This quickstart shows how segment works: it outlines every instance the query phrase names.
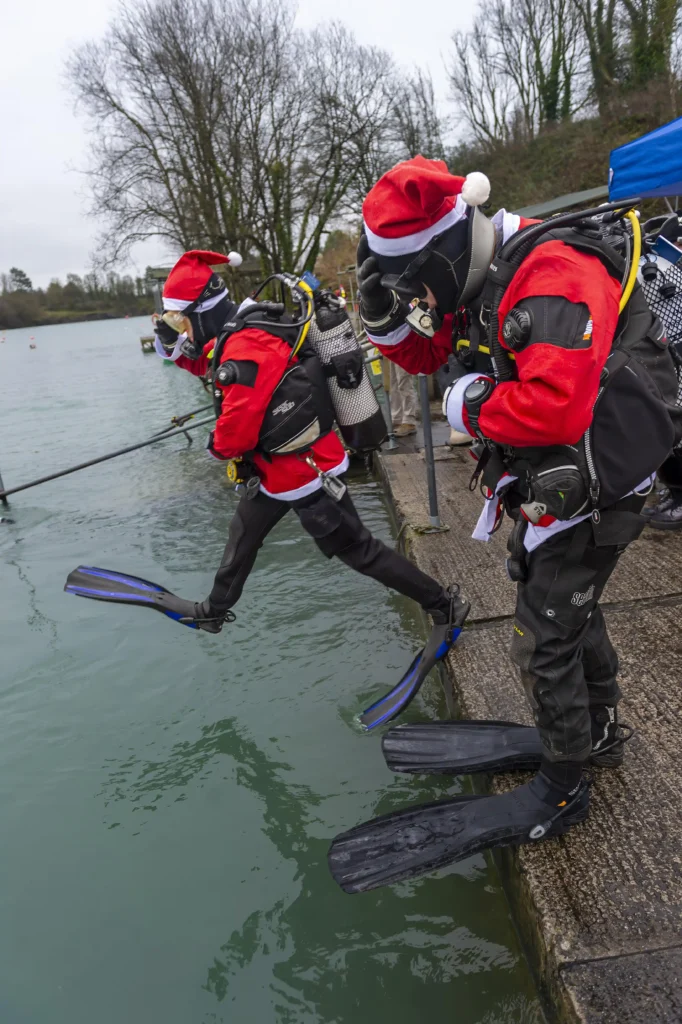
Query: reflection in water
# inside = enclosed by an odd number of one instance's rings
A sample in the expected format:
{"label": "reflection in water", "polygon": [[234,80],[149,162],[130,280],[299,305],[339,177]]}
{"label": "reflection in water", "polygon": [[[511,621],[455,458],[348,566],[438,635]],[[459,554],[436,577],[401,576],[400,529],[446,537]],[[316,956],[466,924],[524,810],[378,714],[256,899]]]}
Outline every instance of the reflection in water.
{"label": "reflection in water", "polygon": [[[165,799],[180,800],[193,779],[207,779],[219,754],[231,760],[235,781],[255,794],[262,808],[263,831],[284,860],[295,862],[298,894],[294,899],[278,899],[266,911],[253,911],[220,948],[206,974],[203,988],[221,1003],[229,997],[230,983],[261,957],[271,963],[270,1000],[278,1024],[382,1019],[388,1002],[392,1022],[411,1024],[416,1019],[414,1003],[396,1006],[390,999],[391,985],[399,977],[402,992],[408,977],[416,998],[420,992],[458,979],[460,999],[464,988],[470,996],[458,1011],[458,1024],[538,1024],[542,1019],[533,995],[518,994],[517,957],[509,950],[509,929],[499,921],[499,890],[481,884],[485,866],[481,857],[469,862],[467,871],[400,885],[359,897],[349,897],[336,889],[328,874],[326,856],[329,840],[314,837],[317,831],[330,832],[321,811],[326,801],[309,786],[291,782],[292,766],[285,761],[269,757],[234,719],[230,717],[203,727],[197,741],[175,743],[165,761],[144,761],[132,756],[111,772],[104,793],[107,803],[127,800],[135,810],[156,809]],[[481,990],[480,973],[494,971],[496,996]],[[392,804],[405,801],[399,786]],[[358,992],[362,993],[362,1010],[358,1016]],[[367,918],[376,920],[376,926],[367,928]]]}

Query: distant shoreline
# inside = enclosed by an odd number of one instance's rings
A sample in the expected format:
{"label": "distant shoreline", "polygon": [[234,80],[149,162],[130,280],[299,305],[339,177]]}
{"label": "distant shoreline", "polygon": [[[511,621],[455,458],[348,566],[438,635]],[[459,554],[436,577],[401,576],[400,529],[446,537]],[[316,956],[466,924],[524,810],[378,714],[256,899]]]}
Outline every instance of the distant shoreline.
{"label": "distant shoreline", "polygon": [[151,315],[152,309],[150,308],[149,313],[143,313],[133,312],[128,314],[117,312],[70,311],[62,313],[48,314],[39,321],[23,324],[19,327],[11,327],[0,324],[0,331],[4,332],[12,330],[18,330],[63,324],[83,322],[91,322],[105,320],[123,319],[127,317],[131,319],[143,316]]}

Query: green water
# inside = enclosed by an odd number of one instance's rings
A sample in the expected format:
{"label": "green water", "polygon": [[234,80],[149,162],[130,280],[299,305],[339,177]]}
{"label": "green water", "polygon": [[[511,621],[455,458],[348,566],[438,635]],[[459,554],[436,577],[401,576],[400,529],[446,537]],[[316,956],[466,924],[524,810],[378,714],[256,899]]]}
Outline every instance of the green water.
{"label": "green water", "polygon": [[[220,468],[205,457],[203,429],[190,447],[177,438],[12,498],[14,525],[0,524],[0,1015],[3,1024],[396,1024],[441,1020],[467,1024],[536,1024],[542,1019],[496,875],[484,857],[475,857],[434,877],[361,896],[346,897],[327,875],[326,850],[332,835],[374,814],[449,792],[441,781],[395,778],[384,766],[377,737],[359,735],[352,718],[372,697],[394,683],[423,637],[420,622],[410,603],[321,556],[293,517],[282,522],[267,542],[239,605],[237,621],[216,637],[186,629],[150,612],[75,599],[62,593],[65,576],[80,562],[99,564],[149,577],[190,598],[206,596],[236,502]],[[0,348],[0,468],[7,487],[150,435],[170,417],[204,403],[198,382],[138,348],[149,321],[131,320],[7,332]],[[391,543],[390,518],[377,483],[361,473],[353,482],[353,497],[371,529]],[[435,684],[415,704],[411,717],[437,716],[443,709]]]}

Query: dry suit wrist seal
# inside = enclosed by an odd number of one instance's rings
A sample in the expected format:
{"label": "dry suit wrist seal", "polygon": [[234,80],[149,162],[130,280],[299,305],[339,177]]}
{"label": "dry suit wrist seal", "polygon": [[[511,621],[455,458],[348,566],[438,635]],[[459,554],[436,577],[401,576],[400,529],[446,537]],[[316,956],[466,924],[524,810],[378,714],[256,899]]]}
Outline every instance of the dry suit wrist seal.
{"label": "dry suit wrist seal", "polygon": [[392,300],[391,304],[382,316],[377,319],[371,319],[368,315],[361,300],[360,313],[362,321],[365,327],[374,334],[379,333],[387,333],[402,323],[407,312],[408,308],[406,303],[400,299],[396,292],[391,291]]}

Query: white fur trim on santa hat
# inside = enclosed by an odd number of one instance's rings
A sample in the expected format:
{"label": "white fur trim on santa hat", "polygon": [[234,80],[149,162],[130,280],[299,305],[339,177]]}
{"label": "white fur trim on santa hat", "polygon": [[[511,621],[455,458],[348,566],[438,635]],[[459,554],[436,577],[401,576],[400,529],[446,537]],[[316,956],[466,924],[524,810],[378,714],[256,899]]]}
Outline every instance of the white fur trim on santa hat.
{"label": "white fur trim on santa hat", "polygon": [[[195,311],[200,313],[210,310],[228,295],[227,289],[223,289],[222,291],[201,303],[196,307]],[[187,306],[191,304],[190,300],[184,299],[176,299],[163,296],[163,305],[165,310],[183,311]]]}
{"label": "white fur trim on santa hat", "polygon": [[234,267],[237,267],[241,265],[243,261],[243,257],[238,252],[230,251],[228,255],[229,264]]}
{"label": "white fur trim on santa hat", "polygon": [[370,249],[374,254],[388,256],[400,256],[418,252],[436,235],[452,227],[466,216],[466,204],[458,194],[455,206],[448,211],[442,218],[429,227],[415,233],[395,238],[388,238],[377,235],[364,222],[364,226]]}
{"label": "white fur trim on santa hat", "polygon": [[467,174],[465,180],[461,193],[462,198],[467,205],[473,206],[477,206],[486,202],[490,196],[491,186],[488,177],[482,172],[475,171]]}

